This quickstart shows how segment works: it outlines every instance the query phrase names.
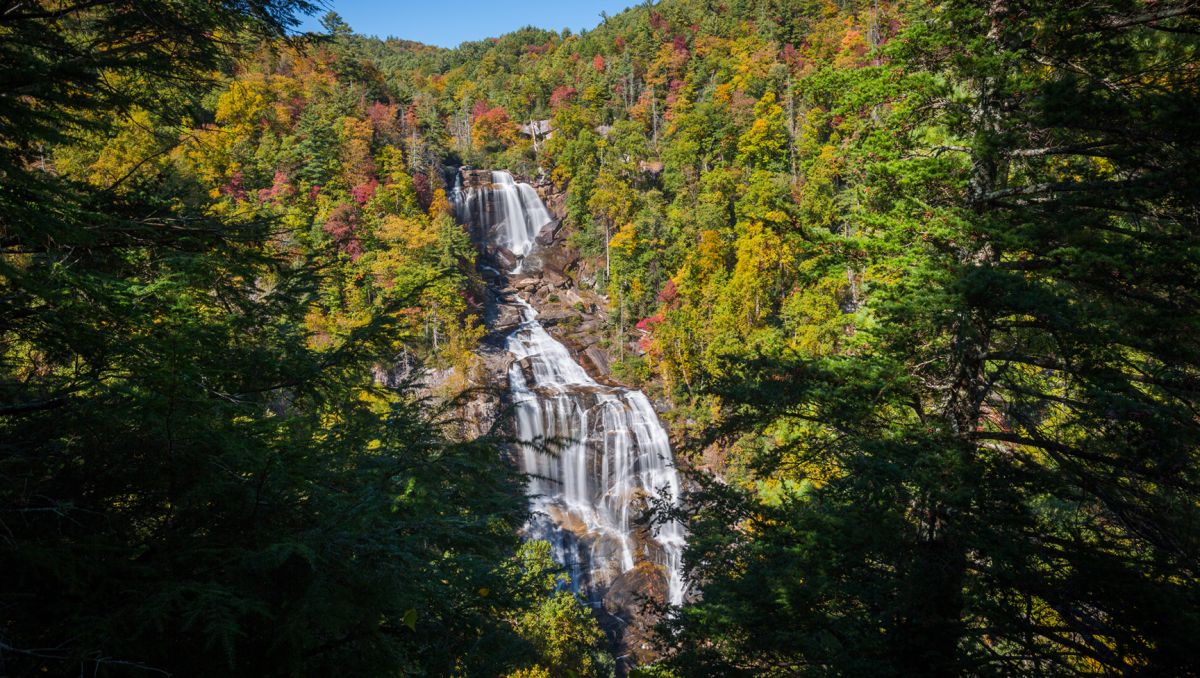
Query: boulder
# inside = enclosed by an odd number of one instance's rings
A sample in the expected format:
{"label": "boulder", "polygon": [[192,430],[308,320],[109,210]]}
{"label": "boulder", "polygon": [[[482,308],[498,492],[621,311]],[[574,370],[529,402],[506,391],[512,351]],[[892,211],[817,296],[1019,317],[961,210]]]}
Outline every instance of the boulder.
{"label": "boulder", "polygon": [[510,270],[516,267],[519,262],[517,255],[507,248],[503,247],[495,247],[490,248],[492,257],[500,267],[501,270]]}
{"label": "boulder", "polygon": [[646,162],[648,161],[639,161],[638,165],[639,171],[656,176],[664,171],[664,165],[662,162],[654,161]]}
{"label": "boulder", "polygon": [[577,329],[578,339],[580,343],[586,346],[592,345],[599,341],[600,336],[604,330],[602,322],[596,319],[585,319]]}
{"label": "boulder", "polygon": [[539,313],[538,320],[544,327],[551,327],[562,323],[580,315],[572,309],[557,307],[546,307]]}
{"label": "boulder", "polygon": [[589,363],[591,368],[589,372],[600,377],[607,377],[611,372],[611,367],[608,354],[594,344],[589,346],[582,352],[580,357]]}
{"label": "boulder", "polygon": [[537,244],[546,247],[551,246],[560,232],[562,227],[562,221],[559,219],[554,219],[543,226],[540,230],[535,238]]}
{"label": "boulder", "polygon": [[517,307],[507,304],[496,304],[494,308],[487,319],[487,323],[492,332],[506,334],[515,328],[521,321],[520,311]]}
{"label": "boulder", "polygon": [[540,120],[531,121],[527,124],[522,124],[518,126],[520,133],[529,137],[545,137],[553,131],[552,122],[548,119]]}
{"label": "boulder", "polygon": [[552,214],[560,217],[566,213],[565,197],[565,193],[561,192],[554,192],[552,186],[539,186],[538,191],[547,207],[548,211]]}
{"label": "boulder", "polygon": [[560,271],[555,269],[544,270],[543,277],[547,284],[554,288],[562,289],[566,289],[570,287],[572,283],[569,277]]}
{"label": "boulder", "polygon": [[519,277],[519,278],[512,282],[512,286],[518,290],[529,292],[533,291],[543,283],[539,277],[530,275]]}
{"label": "boulder", "polygon": [[536,249],[525,257],[523,269],[555,273],[559,279],[567,279],[566,273],[574,268],[579,260],[579,255],[571,247],[561,246]]}

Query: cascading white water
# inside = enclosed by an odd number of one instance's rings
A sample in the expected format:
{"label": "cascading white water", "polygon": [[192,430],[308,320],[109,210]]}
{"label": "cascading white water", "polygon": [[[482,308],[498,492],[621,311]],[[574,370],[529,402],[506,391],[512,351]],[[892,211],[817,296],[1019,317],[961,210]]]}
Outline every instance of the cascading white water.
{"label": "cascading white water", "polygon": [[474,190],[464,196],[460,186],[456,186],[456,203],[460,221],[482,227],[486,233],[492,234],[493,244],[509,249],[519,260],[529,253],[541,228],[553,219],[531,185],[517,182],[509,172],[494,170],[491,174],[492,183],[490,187]]}
{"label": "cascading white water", "polygon": [[[529,490],[535,510],[550,516],[559,529],[569,530],[578,542],[586,545],[590,552],[566,564],[590,568],[583,573],[588,583],[611,579],[614,574],[631,570],[641,558],[657,561],[666,569],[669,601],[681,604],[685,590],[680,565],[685,533],[676,521],[661,525],[654,536],[657,548],[636,541],[633,521],[638,503],[650,495],[666,491],[673,500],[679,497],[680,487],[667,436],[646,396],[639,391],[602,385],[590,377],[559,342],[549,335],[536,319],[536,312],[525,300],[517,300],[523,322],[507,338],[506,347],[515,358],[508,375],[517,416],[517,434],[525,444],[521,459],[523,470],[532,477]],[[546,454],[539,443],[560,443],[554,454]]]}
{"label": "cascading white water", "polygon": [[[556,558],[570,570],[574,584],[592,592],[646,561],[661,567],[666,577],[668,601],[677,605],[682,603],[687,587],[682,575],[682,555],[686,533],[677,521],[663,524],[651,535],[638,528],[637,518],[650,497],[668,493],[672,501],[679,501],[680,486],[667,435],[646,396],[639,391],[600,384],[577,363],[564,345],[553,338],[537,320],[537,311],[519,296],[513,303],[520,312],[521,323],[506,338],[506,349],[515,357],[507,375],[516,413],[517,434],[523,443],[520,458],[523,471],[530,476],[529,492],[536,517],[529,527],[530,536],[551,540]],[[522,258],[532,250],[538,229],[551,220],[545,206],[531,186],[515,183],[507,172],[492,172],[493,187],[465,191],[456,183],[455,197],[460,219],[489,233],[493,244],[503,245]],[[520,263],[510,273],[519,273]],[[543,448],[549,442],[552,454]]]}

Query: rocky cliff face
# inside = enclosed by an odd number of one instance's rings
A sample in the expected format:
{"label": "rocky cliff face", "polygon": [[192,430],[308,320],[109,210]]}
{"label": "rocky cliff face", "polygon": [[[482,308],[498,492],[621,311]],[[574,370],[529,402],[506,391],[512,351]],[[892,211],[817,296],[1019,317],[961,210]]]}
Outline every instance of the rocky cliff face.
{"label": "rocky cliff face", "polygon": [[[607,331],[606,299],[579,283],[590,277],[580,256],[568,245],[562,222],[564,197],[545,185],[537,186],[535,198],[526,186],[517,185],[525,194],[515,194],[512,177],[488,171],[465,170],[458,176],[460,219],[469,224],[472,237],[480,250],[479,271],[487,283],[486,316],[488,333],[478,351],[481,367],[477,382],[510,387],[498,403],[477,395],[474,413],[491,415],[471,425],[481,430],[497,425],[525,440],[528,432],[514,429],[551,426],[542,433],[583,439],[558,461],[517,451],[523,467],[535,467],[533,478],[568,478],[565,488],[555,483],[533,491],[533,497],[548,496],[550,501],[534,501],[548,520],[531,524],[532,534],[552,540],[557,550],[581,553],[572,570],[573,579],[587,591],[623,665],[642,663],[654,659],[650,635],[656,618],[645,601],[678,600],[682,585],[677,573],[683,534],[675,527],[666,538],[634,519],[649,507],[648,492],[660,487],[667,473],[674,480],[669,444],[646,398],[613,381]],[[568,376],[558,387],[544,351],[548,350],[549,335],[571,355],[554,364],[576,363],[591,380]],[[522,222],[531,230],[514,234],[514,212],[532,209],[538,223]],[[527,324],[531,305],[542,339],[537,339]],[[532,349],[532,358],[514,362],[523,342]],[[496,419],[514,408],[521,425]],[[531,386],[513,402],[514,381]],[[555,427],[582,425],[581,431],[558,431]],[[542,404],[532,407],[531,396]],[[520,243],[510,249],[503,243]]]}
{"label": "rocky cliff face", "polygon": [[[473,224],[469,226],[471,238],[480,250],[478,269],[487,285],[484,301],[487,334],[476,352],[481,364],[469,375],[455,375],[447,371],[431,373],[426,380],[425,394],[441,398],[458,395],[464,389],[471,391],[457,404],[462,435],[481,435],[505,423],[496,420],[505,406],[504,386],[511,359],[504,349],[504,339],[520,321],[518,310],[503,301],[515,294],[527,299],[539,312],[539,320],[551,335],[568,347],[574,357],[594,379],[604,384],[620,386],[610,373],[616,354],[614,339],[608,329],[607,299],[588,288],[597,271],[569,245],[563,221],[565,214],[565,193],[548,183],[534,183],[534,187],[552,218],[537,234],[534,248],[521,262],[520,273],[509,272],[519,260],[511,250],[494,245],[496,235]],[[457,173],[458,187],[463,191],[493,187],[493,171],[464,168]],[[483,209],[492,209],[486,202]]]}
{"label": "rocky cliff face", "polygon": [[[563,194],[548,184],[534,185],[553,218],[537,234],[535,248],[522,260],[519,272],[505,273],[517,263],[513,252],[490,244],[494,239],[486,233],[471,233],[482,252],[480,270],[492,291],[489,307],[489,330],[504,335],[520,320],[511,308],[496,308],[495,299],[516,291],[538,310],[540,321],[555,338],[564,343],[592,377],[603,383],[612,383],[610,366],[613,358],[606,348],[607,299],[578,285],[584,265],[579,255],[567,242],[562,220],[565,211]],[[491,171],[463,170],[463,189],[491,186]]]}

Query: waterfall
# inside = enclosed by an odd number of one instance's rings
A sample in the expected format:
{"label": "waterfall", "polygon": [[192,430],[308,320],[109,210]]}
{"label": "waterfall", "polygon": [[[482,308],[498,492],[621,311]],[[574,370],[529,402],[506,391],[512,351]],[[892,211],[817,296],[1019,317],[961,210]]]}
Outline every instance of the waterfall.
{"label": "waterfall", "polygon": [[476,189],[464,194],[460,184],[456,184],[455,193],[458,217],[463,223],[475,225],[483,231],[492,244],[508,249],[520,260],[531,250],[540,229],[553,219],[531,185],[524,183],[517,183],[510,173],[502,171],[492,171],[490,187]]}
{"label": "waterfall", "polygon": [[[602,384],[593,379],[572,357],[567,348],[551,336],[537,319],[537,310],[513,292],[521,323],[506,337],[506,349],[514,358],[507,375],[516,417],[516,431],[522,443],[517,460],[530,479],[528,491],[535,516],[528,528],[530,536],[551,541],[556,559],[567,568],[577,589],[592,596],[605,586],[644,563],[651,563],[665,575],[669,603],[680,605],[686,592],[681,560],[686,537],[682,526],[674,521],[658,526],[654,532],[639,528],[636,520],[651,498],[665,492],[678,502],[681,487],[666,433],[646,396],[640,391]],[[460,183],[454,192],[460,216],[522,257],[531,251],[538,228],[551,219],[545,206],[530,186],[515,183],[507,172],[493,172],[493,187],[463,190]],[[553,452],[542,449],[548,441]]]}
{"label": "waterfall", "polygon": [[[523,322],[507,337],[506,348],[516,359],[508,371],[509,385],[516,411],[517,434],[524,444],[520,460],[524,471],[531,476],[529,491],[536,512],[550,516],[560,529],[571,532],[575,540],[586,545],[589,551],[573,561],[589,567],[581,573],[585,584],[611,580],[615,574],[631,570],[641,558],[657,561],[666,568],[670,602],[680,604],[685,590],[680,564],[684,540],[682,528],[675,522],[660,526],[651,544],[638,542],[632,524],[638,501],[665,489],[673,499],[680,495],[680,482],[672,461],[668,438],[646,396],[639,391],[602,385],[590,377],[562,344],[549,335],[536,318],[536,312],[526,301],[518,300]],[[537,443],[554,440],[564,443],[552,455],[542,451]]]}

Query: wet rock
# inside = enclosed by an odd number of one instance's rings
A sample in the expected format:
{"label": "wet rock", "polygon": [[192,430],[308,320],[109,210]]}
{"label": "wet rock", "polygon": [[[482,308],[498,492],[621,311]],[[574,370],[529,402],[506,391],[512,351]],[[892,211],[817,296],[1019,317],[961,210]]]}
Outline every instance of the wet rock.
{"label": "wet rock", "polygon": [[491,187],[492,183],[492,172],[489,170],[481,170],[465,168],[461,169],[462,183],[463,189]]}
{"label": "wet rock", "polygon": [[476,267],[485,282],[493,286],[503,287],[504,283],[504,273],[493,267],[485,264],[481,264]]}
{"label": "wet rock", "polygon": [[606,377],[611,374],[611,367],[608,354],[594,345],[588,347],[581,353],[581,357],[589,363],[591,368],[589,372]]}
{"label": "wet rock", "polygon": [[536,244],[546,247],[552,245],[561,231],[562,223],[561,219],[555,219],[543,226],[535,238]]}
{"label": "wet rock", "polygon": [[616,627],[620,632],[621,650],[633,660],[633,664],[647,664],[658,658],[654,648],[654,627],[658,619],[654,606],[666,600],[668,590],[667,575],[661,567],[650,562],[642,561],[633,569],[623,573],[614,579],[606,592],[603,600],[604,608],[613,618],[610,622],[610,627]]}
{"label": "wet rock", "polygon": [[510,270],[516,267],[519,262],[517,255],[507,248],[503,247],[494,247],[490,253],[492,258],[499,266],[501,270]]}
{"label": "wet rock", "polygon": [[544,255],[542,249],[535,246],[522,260],[522,271],[526,274],[535,274],[540,276],[544,271]]}
{"label": "wet rock", "polygon": [[506,334],[514,329],[520,324],[521,320],[519,309],[511,305],[505,304],[496,304],[493,313],[488,315],[488,325],[493,333]]}

